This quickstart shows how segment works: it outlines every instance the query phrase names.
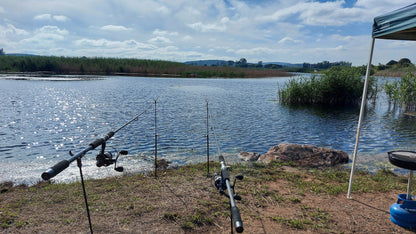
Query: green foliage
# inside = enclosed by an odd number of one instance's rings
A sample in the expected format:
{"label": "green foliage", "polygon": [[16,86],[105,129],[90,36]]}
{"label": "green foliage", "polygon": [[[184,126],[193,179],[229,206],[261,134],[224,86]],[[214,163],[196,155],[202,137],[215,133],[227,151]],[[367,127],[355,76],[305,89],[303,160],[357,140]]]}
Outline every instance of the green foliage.
{"label": "green foliage", "polygon": [[414,109],[416,106],[416,76],[409,72],[404,76],[400,78],[402,79],[391,82],[386,82],[384,86],[385,93],[388,95],[389,101],[403,106],[407,109]]}
{"label": "green foliage", "polygon": [[[320,76],[314,75],[310,78],[302,77],[298,79],[291,79],[283,88],[278,90],[279,101],[284,104],[294,105],[295,104],[315,104],[329,106],[343,106],[356,105],[360,103],[364,84],[360,69],[347,67],[332,67]],[[370,77],[368,88],[368,97],[373,97],[376,93],[375,79]]]}

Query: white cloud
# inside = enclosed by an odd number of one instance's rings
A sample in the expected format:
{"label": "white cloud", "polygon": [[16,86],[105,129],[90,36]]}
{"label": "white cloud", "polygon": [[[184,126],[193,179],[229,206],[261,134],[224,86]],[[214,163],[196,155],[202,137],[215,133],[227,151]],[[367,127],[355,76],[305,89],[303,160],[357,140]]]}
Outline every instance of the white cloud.
{"label": "white cloud", "polygon": [[165,6],[161,6],[157,8],[156,11],[163,14],[167,14],[171,11]]}
{"label": "white cloud", "polygon": [[69,20],[69,18],[67,16],[61,15],[42,14],[39,14],[34,17],[35,20],[44,21],[51,21],[53,20],[61,22],[65,22]]}
{"label": "white cloud", "polygon": [[173,43],[170,39],[162,36],[159,36],[149,39],[149,42],[152,43]]}
{"label": "white cloud", "polygon": [[193,39],[193,37],[188,35],[185,36],[181,39],[184,41],[192,41]]}
{"label": "white cloud", "polygon": [[47,26],[43,26],[42,28],[35,30],[34,35],[31,37],[21,40],[21,43],[26,44],[29,46],[34,47],[50,48],[56,45],[57,42],[64,41],[66,36],[70,33],[66,30],[64,29],[60,29],[56,26],[52,26],[48,25]]}
{"label": "white cloud", "polygon": [[51,20],[52,18],[51,14],[40,14],[42,15],[37,15],[33,18],[36,20]]}
{"label": "white cloud", "polygon": [[[413,3],[409,0],[358,0],[354,3],[348,2],[349,8],[345,0],[324,1],[310,0],[273,1],[221,0],[179,0],[173,1],[163,0],[121,1],[100,0],[80,1],[82,0],[60,1],[51,4],[46,1],[24,0],[2,0],[0,10],[1,19],[0,24],[0,44],[9,52],[35,50],[41,54],[57,52],[67,56],[98,56],[137,57],[185,61],[190,59],[225,58],[233,60],[245,57],[249,61],[260,61],[317,62],[324,60],[341,60],[350,61],[354,64],[362,64],[366,62],[370,43],[372,19],[376,16]],[[393,50],[401,47],[394,43],[383,43],[386,47],[380,48],[379,57],[395,56]],[[400,55],[416,61],[409,44],[400,44],[407,49],[398,51]]]}
{"label": "white cloud", "polygon": [[152,49],[156,48],[153,45],[141,43],[134,40],[116,41],[109,40],[105,39],[100,39],[96,40],[84,38],[82,39],[77,40],[73,43],[77,46],[88,47],[100,47],[105,49],[106,48],[118,48],[123,49],[121,48],[126,48],[133,49],[131,48],[138,49]]}
{"label": "white cloud", "polygon": [[116,25],[115,25],[106,25],[101,27],[102,30],[111,31],[128,31],[133,29],[125,27],[124,26]]}
{"label": "white cloud", "polygon": [[54,15],[52,18],[57,21],[64,22],[68,21],[69,19],[69,18],[63,15]]}
{"label": "white cloud", "polygon": [[244,49],[240,49],[236,51],[237,54],[244,55],[256,55],[260,53],[268,54],[272,54],[275,53],[275,49],[266,47],[256,47],[254,48]]}
{"label": "white cloud", "polygon": [[210,24],[205,24],[201,22],[195,22],[197,23],[188,24],[189,27],[197,31],[202,32],[223,32],[228,28],[223,24],[214,24],[216,23]]}
{"label": "white cloud", "polygon": [[171,36],[177,36],[178,34],[178,32],[171,32],[158,29],[155,29],[152,34],[162,36],[170,35]]}
{"label": "white cloud", "polygon": [[60,28],[56,26],[47,25],[37,30],[36,29],[36,33],[41,34],[52,34],[64,36],[69,34],[69,32],[65,29],[60,29]]}
{"label": "white cloud", "polygon": [[348,24],[352,22],[362,22],[368,20],[368,11],[362,8],[343,8],[344,1],[338,1],[340,0],[332,2],[301,2],[285,8],[281,8],[270,15],[265,15],[257,17],[256,20],[263,22],[269,22],[286,21],[293,18],[297,19],[302,23],[308,25],[331,26],[339,26]]}
{"label": "white cloud", "polygon": [[280,39],[278,43],[280,44],[295,43],[302,43],[302,41],[293,39],[294,38],[289,37],[285,37],[281,39],[281,41]]}
{"label": "white cloud", "polygon": [[26,30],[20,29],[15,27],[14,25],[10,24],[6,24],[6,26],[4,26],[0,25],[0,36],[24,36],[29,34]]}

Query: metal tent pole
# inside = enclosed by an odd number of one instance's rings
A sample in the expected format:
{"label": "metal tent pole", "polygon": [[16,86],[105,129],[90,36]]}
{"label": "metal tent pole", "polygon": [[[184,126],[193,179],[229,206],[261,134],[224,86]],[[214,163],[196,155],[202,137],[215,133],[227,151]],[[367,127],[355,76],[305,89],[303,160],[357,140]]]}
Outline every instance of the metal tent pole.
{"label": "metal tent pole", "polygon": [[408,183],[407,188],[407,194],[406,199],[408,200],[412,200],[411,197],[411,188],[413,176],[413,170],[410,170],[409,175]]}
{"label": "metal tent pole", "polygon": [[352,165],[350,175],[347,197],[349,199],[351,199],[351,190],[356,161],[357,151],[359,142],[359,138],[361,129],[362,122],[365,110],[366,100],[368,85],[368,78],[370,74],[371,69],[371,65],[373,54],[375,39],[376,38],[372,38],[370,54],[366,72],[364,87],[363,92],[361,105],[358,124],[357,129],[356,140],[354,149]]}

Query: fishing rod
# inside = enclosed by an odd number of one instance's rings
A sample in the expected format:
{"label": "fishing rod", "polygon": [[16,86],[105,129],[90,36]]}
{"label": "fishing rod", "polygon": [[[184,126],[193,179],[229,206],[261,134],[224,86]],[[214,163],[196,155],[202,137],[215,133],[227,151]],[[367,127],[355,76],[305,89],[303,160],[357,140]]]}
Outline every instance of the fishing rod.
{"label": "fishing rod", "polygon": [[133,118],[117,129],[113,131],[108,132],[104,137],[96,139],[96,140],[89,144],[89,146],[80,152],[74,155],[70,150],[69,153],[71,157],[67,160],[63,160],[59,162],[45,171],[41,176],[43,180],[48,180],[52,178],[60,173],[68,167],[72,162],[76,160],[79,168],[84,198],[88,219],[90,232],[93,233],[92,225],[91,220],[87,198],[82,170],[82,165],[81,160],[84,155],[89,151],[94,149],[101,145],[100,153],[96,157],[96,163],[97,167],[105,166],[106,167],[110,165],[114,164],[114,169],[119,172],[123,172],[124,168],[115,166],[120,155],[126,155],[129,153],[127,151],[123,150],[119,152],[116,151],[116,157],[114,160],[111,152],[106,152],[105,149],[107,140],[114,136],[117,132],[124,128],[134,121],[138,120],[138,118],[149,110],[152,105],[151,105],[142,112],[138,114]]}
{"label": "fishing rod", "polygon": [[103,138],[99,138],[89,144],[89,146],[80,152],[74,155],[70,150],[69,153],[72,157],[67,160],[63,160],[59,162],[45,171],[41,176],[43,180],[48,180],[54,177],[60,173],[64,170],[74,161],[83,157],[87,152],[96,148],[101,145],[101,149],[100,153],[96,157],[98,167],[104,166],[108,166],[114,163],[115,165],[115,170],[120,172],[124,171],[122,167],[116,167],[116,162],[120,154],[121,155],[126,155],[128,151],[121,151],[115,154],[118,156],[114,160],[110,152],[105,152],[106,142],[112,137],[119,131],[127,126],[134,121],[138,120],[138,118],[149,110],[152,105],[151,105],[142,112],[138,114],[133,118],[117,129],[113,131],[108,132]]}
{"label": "fishing rod", "polygon": [[225,160],[221,152],[216,134],[213,125],[212,128],[219,156],[219,160],[221,165],[221,175],[214,175],[215,187],[219,190],[220,194],[225,196],[229,198],[230,203],[231,219],[231,233],[233,233],[233,224],[237,233],[242,233],[244,229],[242,220],[239,209],[236,205],[234,200],[241,200],[241,196],[237,195],[235,192],[235,188],[236,180],[242,180],[244,175],[237,175],[234,179],[233,185],[230,184],[230,175],[228,171],[228,168],[225,163]]}
{"label": "fishing rod", "polygon": [[[231,220],[231,234],[233,231],[233,223],[237,233],[242,233],[244,229],[242,220],[239,209],[235,204],[234,200],[241,200],[241,196],[237,195],[235,192],[235,187],[236,179],[242,180],[244,176],[240,175],[235,177],[233,185],[230,185],[230,176],[223,156],[220,154],[219,159],[221,166],[221,175],[215,175],[215,184],[216,188],[220,191],[220,194],[224,195],[229,198],[230,202]],[[224,192],[227,191],[227,193]]]}

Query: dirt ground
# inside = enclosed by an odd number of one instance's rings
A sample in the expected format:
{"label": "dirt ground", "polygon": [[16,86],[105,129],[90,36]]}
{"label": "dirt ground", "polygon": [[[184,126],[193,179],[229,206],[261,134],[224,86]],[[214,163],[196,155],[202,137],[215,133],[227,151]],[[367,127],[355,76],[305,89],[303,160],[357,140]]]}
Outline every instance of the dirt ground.
{"label": "dirt ground", "polygon": [[[188,169],[188,171],[163,174],[156,179],[151,176],[142,175],[117,177],[103,180],[91,180],[86,182],[92,225],[94,233],[230,233],[229,201],[227,197],[220,195],[213,185],[213,179]],[[244,233],[415,233],[415,231],[405,229],[390,222],[389,206],[397,201],[397,194],[407,192],[396,190],[385,192],[352,192],[352,199],[347,199],[345,191],[335,195],[312,192],[311,188],[300,189],[295,187],[290,180],[274,176],[264,180],[264,174],[256,178],[255,174],[250,174],[242,181],[237,181],[236,190],[242,197],[242,201],[235,201],[240,211],[244,226]],[[1,233],[89,233],[89,226],[81,187],[79,183],[69,185],[42,183],[31,187],[16,187],[2,190],[0,194],[0,209]],[[318,179],[304,172],[300,172],[303,180],[316,180]],[[289,172],[282,169],[280,174],[298,176],[296,170]]]}

